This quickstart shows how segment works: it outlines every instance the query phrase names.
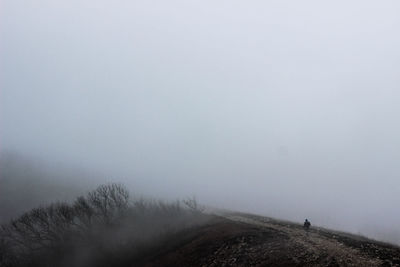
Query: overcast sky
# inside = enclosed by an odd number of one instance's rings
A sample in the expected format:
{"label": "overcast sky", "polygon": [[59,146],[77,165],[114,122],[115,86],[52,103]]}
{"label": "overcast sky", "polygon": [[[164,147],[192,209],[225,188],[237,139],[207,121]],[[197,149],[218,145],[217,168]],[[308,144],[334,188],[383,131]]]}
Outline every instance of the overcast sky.
{"label": "overcast sky", "polygon": [[400,1],[203,1],[45,0],[1,0],[0,5],[0,68],[0,124],[1,150],[12,150],[24,155],[106,172],[140,192],[166,197],[196,196],[202,203],[300,221],[307,217],[314,223],[369,235],[381,232],[400,243],[400,231],[395,238],[393,233],[400,223],[398,204],[400,200],[400,33]]}

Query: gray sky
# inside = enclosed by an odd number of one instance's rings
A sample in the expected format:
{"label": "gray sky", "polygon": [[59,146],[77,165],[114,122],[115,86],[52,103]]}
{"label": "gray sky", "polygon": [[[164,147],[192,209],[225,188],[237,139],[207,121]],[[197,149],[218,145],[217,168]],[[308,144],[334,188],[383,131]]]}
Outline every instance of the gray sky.
{"label": "gray sky", "polygon": [[11,150],[48,161],[59,161],[107,173],[143,193],[168,197],[195,195],[204,203],[216,206],[255,212],[300,221],[307,217],[314,223],[400,242],[400,215],[397,204],[400,200],[400,128],[399,124],[400,100],[400,3],[396,1],[147,1],[64,0],[2,0],[0,6],[0,60],[1,64],[0,119],[1,150]]}

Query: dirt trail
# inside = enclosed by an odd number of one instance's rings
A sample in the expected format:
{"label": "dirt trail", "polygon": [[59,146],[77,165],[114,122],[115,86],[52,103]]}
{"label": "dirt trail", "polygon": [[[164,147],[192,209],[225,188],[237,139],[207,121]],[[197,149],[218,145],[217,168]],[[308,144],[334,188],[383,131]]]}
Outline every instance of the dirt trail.
{"label": "dirt trail", "polygon": [[313,227],[307,232],[303,229],[302,225],[244,213],[218,213],[213,222],[198,228],[182,233],[174,239],[173,245],[164,246],[161,251],[137,266],[218,266],[400,266],[400,247],[378,242],[354,235]]}
{"label": "dirt trail", "polygon": [[[276,230],[285,233],[289,238],[289,242],[293,244],[294,248],[301,248],[303,253],[293,255],[294,260],[298,259],[300,261],[304,260],[303,255],[312,255],[313,258],[319,259],[324,258],[328,265],[351,266],[400,266],[398,257],[383,259],[378,255],[372,255],[367,250],[359,249],[364,247],[363,245],[357,246],[351,246],[344,241],[349,237],[341,237],[340,234],[333,232],[327,235],[330,231],[318,228],[308,231],[304,230],[301,225],[288,222],[279,221],[259,216],[235,213],[226,213],[220,215],[232,221],[245,223]],[[395,249],[395,256],[400,256],[398,248],[388,245],[389,249]],[[369,245],[375,246],[369,243],[365,240],[353,240],[356,242],[366,242],[365,247]],[[375,249],[376,254],[379,254],[379,249]]]}

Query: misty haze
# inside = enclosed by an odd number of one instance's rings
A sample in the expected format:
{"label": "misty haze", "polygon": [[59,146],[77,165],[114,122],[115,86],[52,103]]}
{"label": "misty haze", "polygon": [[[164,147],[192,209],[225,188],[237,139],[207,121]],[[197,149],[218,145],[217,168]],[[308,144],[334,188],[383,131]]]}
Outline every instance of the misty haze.
{"label": "misty haze", "polygon": [[[400,3],[394,0],[376,1],[192,1],[20,0],[2,0],[0,10],[0,219],[5,235],[4,247],[13,253],[20,249],[9,249],[19,229],[11,229],[12,223],[42,212],[47,216],[68,210],[69,222],[77,221],[89,229],[106,233],[99,242],[132,243],[135,248],[134,257],[124,258],[107,246],[107,260],[115,266],[157,266],[177,264],[150,255],[164,255],[165,251],[153,253],[153,246],[174,238],[173,249],[186,238],[215,224],[236,234],[241,224],[259,225],[269,223],[282,232],[284,225],[259,218],[271,218],[301,226],[306,218],[312,223],[304,238],[318,238],[326,228],[387,244],[395,252],[385,260],[400,265],[400,163],[400,34]],[[87,252],[73,248],[74,261],[65,261],[58,266],[90,266],[104,260],[82,256]],[[116,200],[107,208],[97,206],[97,194],[107,200],[111,194]],[[229,265],[240,266],[277,263],[269,259],[259,263],[224,262]],[[18,260],[3,261],[0,255],[0,266],[22,266]],[[366,258],[357,262],[373,266],[378,263]],[[188,257],[180,265],[193,264],[197,259]],[[86,219],[96,213],[96,220],[88,225]],[[132,229],[134,222],[142,213],[138,228]],[[148,228],[152,221],[157,221],[155,228]],[[78,236],[85,236],[89,230],[82,230]],[[95,253],[94,245],[87,254]],[[280,267],[294,262],[282,262]]]}

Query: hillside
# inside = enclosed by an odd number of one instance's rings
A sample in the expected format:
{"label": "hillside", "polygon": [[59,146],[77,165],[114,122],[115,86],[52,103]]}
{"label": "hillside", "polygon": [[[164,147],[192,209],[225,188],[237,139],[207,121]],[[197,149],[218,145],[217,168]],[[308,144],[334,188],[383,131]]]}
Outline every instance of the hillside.
{"label": "hillside", "polygon": [[193,198],[171,203],[130,197],[129,192],[122,185],[114,184],[102,185],[70,203],[58,202],[35,208],[8,223],[2,224],[0,228],[0,267],[18,267],[33,266],[88,267],[117,266],[115,267],[152,266],[400,266],[400,247],[354,235],[313,226],[306,232],[300,224],[244,213],[214,211],[206,214]]}
{"label": "hillside", "polygon": [[156,253],[146,259],[139,265],[146,266],[400,266],[400,248],[396,246],[371,240],[361,237],[319,228],[314,228],[307,232],[303,229],[301,225],[258,216],[238,213],[229,213],[222,216],[211,223],[176,237],[175,243],[166,245]]}

